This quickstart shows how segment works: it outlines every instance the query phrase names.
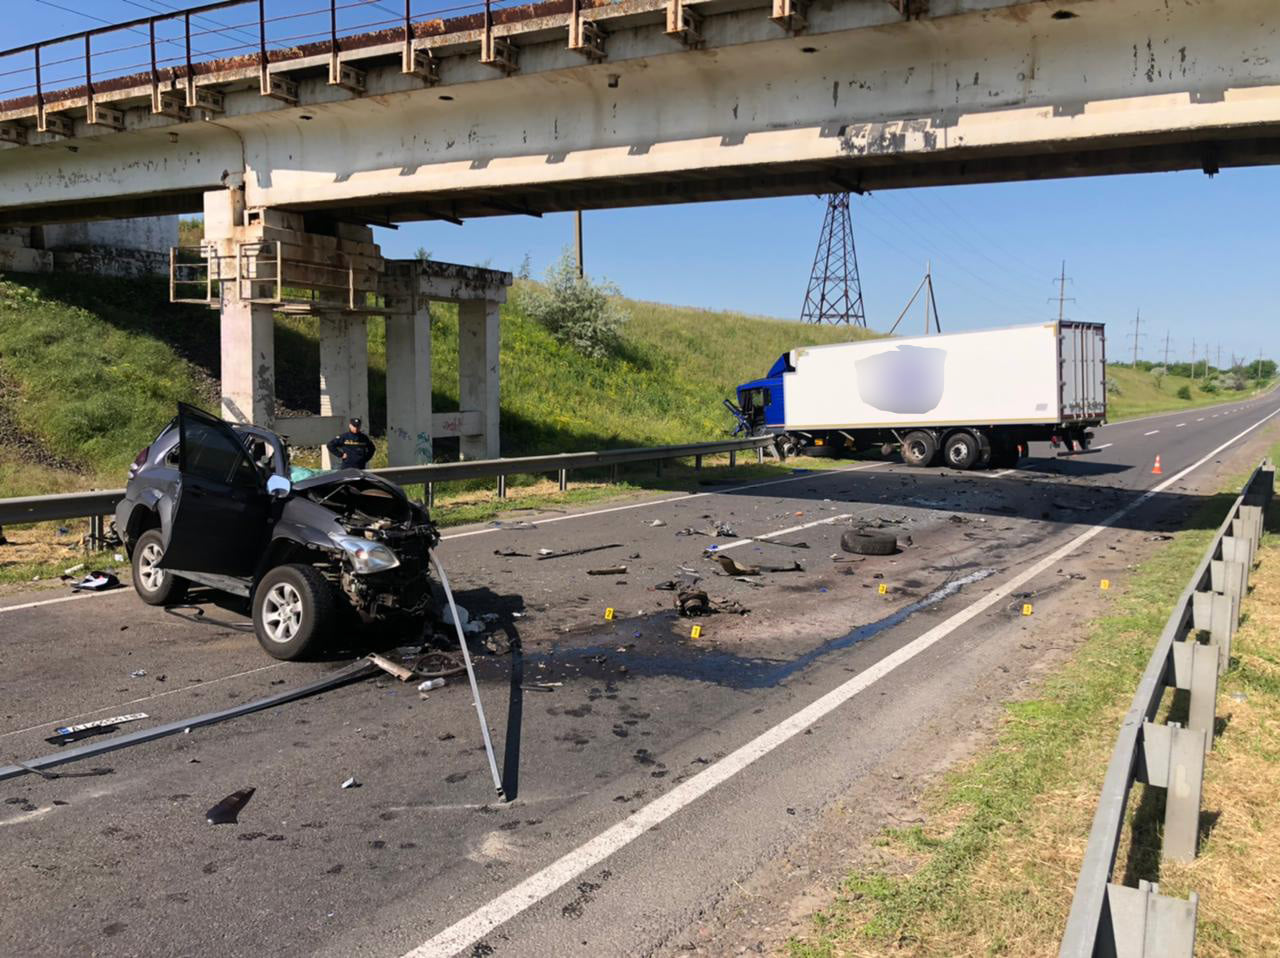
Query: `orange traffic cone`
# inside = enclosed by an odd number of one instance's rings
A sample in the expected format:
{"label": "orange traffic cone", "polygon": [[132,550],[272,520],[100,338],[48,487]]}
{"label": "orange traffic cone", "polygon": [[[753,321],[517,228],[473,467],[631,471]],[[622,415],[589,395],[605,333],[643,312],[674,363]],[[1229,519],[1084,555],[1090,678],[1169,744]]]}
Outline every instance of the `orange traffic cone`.
{"label": "orange traffic cone", "polygon": [[1162,475],[1162,471],[1160,457],[1161,456],[1157,455],[1155,461],[1152,471],[1152,475]]}

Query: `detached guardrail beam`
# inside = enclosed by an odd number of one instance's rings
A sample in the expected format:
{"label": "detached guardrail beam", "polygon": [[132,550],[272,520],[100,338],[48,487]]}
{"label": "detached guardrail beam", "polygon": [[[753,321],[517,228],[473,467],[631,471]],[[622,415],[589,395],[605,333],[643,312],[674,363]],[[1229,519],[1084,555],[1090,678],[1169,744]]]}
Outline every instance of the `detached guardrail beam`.
{"label": "detached guardrail beam", "polygon": [[[1275,466],[1263,459],[1231,507],[1166,623],[1126,713],[1107,769],[1059,955],[1063,958],[1190,958],[1193,952],[1198,896],[1183,900],[1158,894],[1158,886],[1141,880],[1137,889],[1111,882],[1131,788],[1137,782],[1167,790],[1161,856],[1168,861],[1191,862],[1196,857],[1205,759],[1212,748],[1219,677],[1229,668],[1231,641],[1239,623],[1240,607],[1264,529],[1264,515],[1274,492]],[[1155,723],[1166,689],[1188,689],[1190,702],[1188,725]]]}
{"label": "detached guardrail beam", "polygon": [[[491,460],[478,460],[415,466],[381,468],[371,471],[400,485],[409,485],[481,478],[498,477],[500,497],[505,493],[506,476],[556,472],[562,489],[567,487],[568,473],[572,470],[640,462],[702,457],[708,455],[729,453],[731,467],[736,466],[736,452],[746,450],[761,450],[773,441],[772,435],[753,438],[657,447],[646,447]],[[0,499],[0,526],[66,519],[110,515],[125,493],[124,488],[89,492]]]}

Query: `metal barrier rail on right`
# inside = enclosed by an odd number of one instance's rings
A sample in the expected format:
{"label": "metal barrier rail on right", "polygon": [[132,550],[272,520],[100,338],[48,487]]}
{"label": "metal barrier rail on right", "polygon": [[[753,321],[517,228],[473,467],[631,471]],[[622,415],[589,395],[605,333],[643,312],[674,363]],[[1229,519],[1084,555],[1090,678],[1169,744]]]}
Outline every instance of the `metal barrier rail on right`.
{"label": "metal barrier rail on right", "polygon": [[[1238,496],[1166,623],[1126,715],[1106,773],[1060,951],[1060,958],[1155,958],[1190,958],[1193,952],[1198,895],[1185,900],[1160,895],[1157,884],[1141,880],[1137,889],[1111,881],[1131,788],[1137,782],[1167,790],[1161,854],[1165,860],[1187,862],[1196,857],[1205,756],[1212,749],[1218,682],[1230,663],[1230,649],[1274,486],[1275,467],[1264,458]],[[1167,688],[1190,691],[1188,726],[1154,723]]]}

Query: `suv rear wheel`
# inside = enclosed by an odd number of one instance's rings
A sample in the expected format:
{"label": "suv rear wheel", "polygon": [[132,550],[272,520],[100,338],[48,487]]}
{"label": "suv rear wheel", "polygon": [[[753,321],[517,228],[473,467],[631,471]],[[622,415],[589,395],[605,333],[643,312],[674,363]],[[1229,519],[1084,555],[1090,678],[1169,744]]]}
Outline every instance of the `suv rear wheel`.
{"label": "suv rear wheel", "polygon": [[294,660],[316,650],[328,635],[335,612],[332,588],[320,572],[311,565],[287,564],[270,569],[260,580],[255,590],[252,610],[255,633],[262,647],[273,657],[284,660]]}
{"label": "suv rear wheel", "polygon": [[132,552],[132,577],[135,590],[141,599],[148,604],[159,606],[181,602],[185,596],[189,582],[164,569],[158,568],[164,554],[163,537],[159,529],[146,530],[138,539]]}

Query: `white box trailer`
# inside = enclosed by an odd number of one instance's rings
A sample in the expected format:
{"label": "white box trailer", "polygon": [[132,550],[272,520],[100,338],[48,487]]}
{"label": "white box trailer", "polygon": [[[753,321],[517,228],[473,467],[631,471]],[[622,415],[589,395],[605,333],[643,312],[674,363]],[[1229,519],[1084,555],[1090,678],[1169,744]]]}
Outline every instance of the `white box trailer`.
{"label": "white box trailer", "polygon": [[897,444],[910,465],[927,465],[939,458],[954,468],[1013,465],[1026,451],[1026,443],[1040,439],[1086,448],[1092,435],[1088,429],[1106,420],[1105,339],[1101,323],[1051,322],[1010,328],[906,338],[890,338],[796,348],[779,358],[766,377],[737,387],[740,426],[754,433],[774,432],[785,451],[802,448],[836,451]]}

